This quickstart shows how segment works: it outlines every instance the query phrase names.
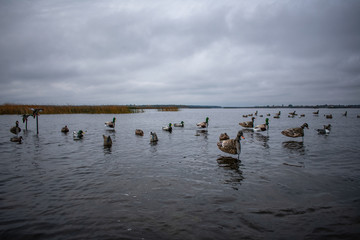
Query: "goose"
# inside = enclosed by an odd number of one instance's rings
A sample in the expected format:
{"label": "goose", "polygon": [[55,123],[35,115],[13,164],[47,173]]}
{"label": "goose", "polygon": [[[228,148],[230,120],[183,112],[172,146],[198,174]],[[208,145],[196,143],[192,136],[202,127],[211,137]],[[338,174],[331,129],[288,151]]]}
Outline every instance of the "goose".
{"label": "goose", "polygon": [[79,140],[83,138],[84,132],[81,130],[77,131],[79,132],[73,131],[73,139],[75,140]]}
{"label": "goose", "polygon": [[184,123],[182,120],[181,123],[174,123],[174,127],[184,127]]}
{"label": "goose", "polygon": [[103,135],[104,145],[106,147],[111,147],[112,145],[112,140],[110,136],[107,136]]}
{"label": "goose", "polygon": [[257,110],[254,115],[257,116],[258,112]]}
{"label": "goose", "polygon": [[172,125],[170,122],[168,126],[166,126],[162,127],[162,130],[172,132]]}
{"label": "goose", "polygon": [[306,123],[305,123],[300,127],[294,128],[290,128],[282,131],[281,133],[285,136],[295,138],[299,137],[303,137],[304,135],[304,129],[305,127],[308,128],[308,124]]}
{"label": "goose", "polygon": [[280,118],[281,112],[280,110],[277,114],[276,112],[274,118]]}
{"label": "goose", "polygon": [[205,122],[201,122],[196,124],[197,126],[203,128],[207,128],[208,127],[208,123],[209,119],[207,116]]}
{"label": "goose", "polygon": [[18,137],[14,136],[16,137],[13,137],[9,140],[12,142],[18,142],[20,144],[21,143],[23,138],[21,137],[23,136]]}
{"label": "goose", "polygon": [[327,124],[329,125],[324,125],[324,129],[326,129],[330,131],[332,126],[330,125],[332,124]]}
{"label": "goose", "polygon": [[143,136],[144,134],[144,132],[140,129],[136,129],[135,131],[135,135]]}
{"label": "goose", "polygon": [[241,126],[245,128],[253,128],[254,126],[254,121],[255,117],[250,118],[253,120],[251,121],[246,121],[238,124]]}
{"label": "goose", "polygon": [[231,139],[225,140],[222,141],[217,143],[218,148],[222,151],[226,153],[233,154],[235,155],[236,153],[238,156],[238,160],[241,150],[241,146],[240,142],[241,138],[245,139],[243,136],[243,132],[240,130],[237,135],[235,139]]}
{"label": "goose", "polygon": [[19,126],[19,121],[16,121],[15,123],[16,125],[11,128],[10,131],[10,132],[14,134],[19,134],[17,133],[21,132],[21,128]]}
{"label": "goose", "polygon": [[327,127],[325,124],[323,129],[317,129],[315,130],[319,133],[317,134],[326,134],[326,135],[330,133],[330,130],[325,127]]}
{"label": "goose", "polygon": [[319,114],[319,110],[315,111],[317,112],[313,112],[314,115],[318,115]]}
{"label": "goose", "polygon": [[290,112],[289,115],[296,116],[296,114],[297,116],[296,111],[292,112]]}
{"label": "goose", "polygon": [[226,134],[228,133],[221,133],[219,137],[219,140],[220,142],[226,140],[230,139],[228,135]]}
{"label": "goose", "polygon": [[261,124],[254,127],[253,130],[256,131],[264,131],[268,130],[269,126],[269,120],[267,117],[265,120],[265,124]]}
{"label": "goose", "polygon": [[328,114],[330,115],[326,115],[324,116],[328,119],[332,119],[332,114]]}
{"label": "goose", "polygon": [[347,111],[344,111],[346,112],[342,115],[346,117],[347,115]]}
{"label": "goose", "polygon": [[158,141],[158,138],[156,133],[154,132],[150,132],[150,142],[153,143]]}
{"label": "goose", "polygon": [[66,124],[61,130],[61,132],[65,133],[69,132],[69,130]]}
{"label": "goose", "polygon": [[113,129],[115,128],[115,124],[116,118],[114,117],[112,121],[113,122],[105,122],[105,126]]}

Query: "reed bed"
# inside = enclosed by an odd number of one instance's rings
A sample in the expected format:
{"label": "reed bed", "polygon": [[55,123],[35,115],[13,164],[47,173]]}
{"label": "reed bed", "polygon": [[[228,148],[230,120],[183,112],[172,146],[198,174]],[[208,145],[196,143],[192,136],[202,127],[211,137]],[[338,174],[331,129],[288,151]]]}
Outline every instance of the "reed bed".
{"label": "reed bed", "polygon": [[9,114],[15,114],[19,115],[26,114],[32,114],[31,108],[37,109],[43,109],[42,114],[79,114],[83,113],[88,114],[118,114],[133,113],[132,108],[127,106],[115,105],[100,105],[96,106],[84,105],[79,106],[63,105],[23,105],[9,104],[0,105],[0,115]]}

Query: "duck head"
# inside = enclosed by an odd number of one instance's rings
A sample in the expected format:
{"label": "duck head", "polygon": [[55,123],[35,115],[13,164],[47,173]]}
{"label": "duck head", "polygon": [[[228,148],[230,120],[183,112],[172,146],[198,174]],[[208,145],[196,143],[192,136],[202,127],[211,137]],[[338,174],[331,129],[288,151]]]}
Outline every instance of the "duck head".
{"label": "duck head", "polygon": [[305,123],[300,127],[304,129],[306,127],[308,130],[309,128],[307,123]]}

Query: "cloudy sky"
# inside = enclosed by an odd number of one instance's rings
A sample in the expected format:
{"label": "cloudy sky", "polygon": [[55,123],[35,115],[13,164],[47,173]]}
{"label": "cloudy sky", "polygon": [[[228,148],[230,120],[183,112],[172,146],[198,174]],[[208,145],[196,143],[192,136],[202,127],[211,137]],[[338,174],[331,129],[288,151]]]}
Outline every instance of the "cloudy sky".
{"label": "cloudy sky", "polygon": [[0,0],[0,103],[41,104],[97,104],[184,104],[234,106],[245,106],[283,104],[360,104],[360,0],[304,0],[300,1],[286,0],[270,1],[212,0],[109,0],[105,1],[49,0],[14,1]]}

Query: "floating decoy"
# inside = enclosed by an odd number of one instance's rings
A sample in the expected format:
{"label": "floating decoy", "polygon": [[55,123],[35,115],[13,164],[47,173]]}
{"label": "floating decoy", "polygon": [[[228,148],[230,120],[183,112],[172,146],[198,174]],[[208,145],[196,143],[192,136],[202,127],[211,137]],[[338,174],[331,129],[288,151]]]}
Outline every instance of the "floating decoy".
{"label": "floating decoy", "polygon": [[296,111],[292,112],[290,112],[289,115],[296,116],[296,114],[297,116]]}
{"label": "floating decoy", "polygon": [[324,125],[324,128],[330,131],[332,126],[330,125],[332,124],[327,124],[329,125]]}
{"label": "floating decoy", "polygon": [[257,110],[255,113],[255,116],[257,116],[258,112]]}
{"label": "floating decoy", "polygon": [[259,117],[263,117],[263,115],[259,115]]}
{"label": "floating decoy", "polygon": [[268,112],[267,116],[271,116],[270,112],[269,114]]}
{"label": "floating decoy", "polygon": [[346,112],[342,115],[346,117],[347,115],[347,111],[344,111]]}
{"label": "floating decoy", "polygon": [[73,139],[75,140],[79,140],[83,138],[84,132],[81,130],[77,131],[79,132],[74,131],[73,134]]}
{"label": "floating decoy", "polygon": [[245,128],[253,128],[254,126],[254,121],[255,117],[250,118],[253,120],[251,121],[246,121],[238,124],[241,126]]}
{"label": "floating decoy", "polygon": [[156,133],[154,132],[150,132],[150,142],[153,143],[158,141],[158,138]]}
{"label": "floating decoy", "polygon": [[326,115],[324,116],[328,119],[332,119],[332,114],[328,114],[330,115]]}
{"label": "floating decoy", "polygon": [[301,114],[300,117],[305,117],[305,114]]}
{"label": "floating decoy", "polygon": [[109,128],[114,129],[115,128],[115,124],[116,118],[114,117],[112,121],[113,122],[105,122],[105,126]]}
{"label": "floating decoy", "polygon": [[112,140],[110,136],[107,136],[103,135],[104,145],[106,147],[111,147],[112,145]]}
{"label": "floating decoy", "polygon": [[16,125],[11,128],[10,131],[12,133],[17,135],[20,131],[21,133],[21,128],[19,127],[19,123],[17,120],[15,123]]}
{"label": "floating decoy", "polygon": [[228,135],[226,134],[228,133],[221,133],[219,137],[219,140],[220,142],[226,140],[230,139]]}
{"label": "floating decoy", "polygon": [[23,138],[22,137],[22,136],[17,137],[17,136],[13,137],[9,140],[12,142],[18,142],[20,144],[21,143]]}
{"label": "floating decoy", "polygon": [[162,127],[162,130],[172,132],[172,125],[170,122],[168,126],[166,126]]}
{"label": "floating decoy", "polygon": [[69,132],[69,130],[66,124],[61,130],[61,132],[65,133]]}
{"label": "floating decoy", "polygon": [[249,116],[247,115],[242,115],[242,117],[247,118]]}
{"label": "floating decoy", "polygon": [[308,128],[308,124],[306,123],[304,123],[301,127],[295,128],[290,128],[282,131],[281,133],[285,136],[295,138],[299,137],[303,137],[304,135],[304,129],[305,127]]}
{"label": "floating decoy", "polygon": [[143,136],[144,134],[144,132],[140,129],[136,129],[135,131],[135,135]]}
{"label": "floating decoy", "polygon": [[317,112],[313,112],[314,115],[318,115],[319,114],[319,110],[315,111]]}
{"label": "floating decoy", "polygon": [[268,130],[269,126],[269,120],[267,117],[265,120],[265,124],[261,124],[254,127],[253,130],[256,131],[264,131]]}
{"label": "floating decoy", "polygon": [[207,116],[205,122],[201,122],[196,124],[197,126],[203,128],[207,128],[208,127],[208,123],[209,119]]}
{"label": "floating decoy", "polygon": [[273,118],[279,119],[281,117],[279,115],[275,115]]}
{"label": "floating decoy", "polygon": [[181,123],[174,123],[174,127],[184,127],[184,123],[182,120]]}
{"label": "floating decoy", "polygon": [[245,139],[243,136],[243,132],[240,130],[237,135],[235,139],[231,139],[225,140],[222,141],[217,143],[218,148],[222,151],[226,153],[233,154],[235,155],[236,153],[238,156],[238,160],[241,150],[241,146],[240,142],[241,138]]}
{"label": "floating decoy", "polygon": [[360,118],[360,115],[357,115],[357,118]]}
{"label": "floating decoy", "polygon": [[277,114],[276,112],[274,118],[280,118],[281,112],[280,110]]}

